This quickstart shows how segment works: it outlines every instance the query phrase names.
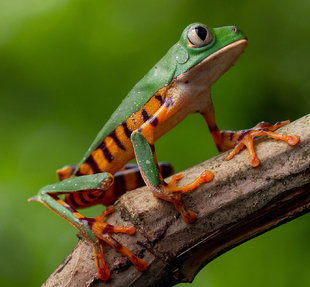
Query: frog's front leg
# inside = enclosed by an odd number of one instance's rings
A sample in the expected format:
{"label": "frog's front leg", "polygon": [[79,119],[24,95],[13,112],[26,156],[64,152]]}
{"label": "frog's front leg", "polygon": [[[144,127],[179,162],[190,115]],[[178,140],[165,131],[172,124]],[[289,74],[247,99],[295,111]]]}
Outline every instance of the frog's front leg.
{"label": "frog's front leg", "polygon": [[100,192],[104,192],[110,187],[113,182],[113,176],[108,173],[100,173],[98,174],[88,175],[66,179],[55,184],[45,186],[40,190],[38,195],[29,199],[29,201],[38,201],[42,203],[69,222],[78,229],[81,235],[92,245],[96,261],[98,276],[101,280],[106,280],[110,278],[110,272],[105,263],[102,246],[104,242],[128,258],[138,270],[142,271],[147,268],[145,261],[139,258],[124,246],[114,239],[110,234],[113,233],[125,233],[132,236],[135,232],[134,226],[124,227],[111,225],[104,222],[105,216],[113,212],[114,208],[110,206],[99,216],[95,218],[88,218],[79,213],[71,205],[57,197],[62,194],[67,194],[79,192],[84,192],[89,195],[96,195],[100,196]]}
{"label": "frog's front leg", "polygon": [[259,122],[256,126],[252,128],[247,130],[233,131],[223,131],[219,130],[215,122],[215,118],[213,108],[210,108],[209,112],[203,113],[202,114],[206,121],[208,125],[213,139],[219,151],[223,152],[233,147],[233,149],[226,157],[227,160],[229,160],[237,154],[245,147],[248,149],[250,159],[248,160],[253,167],[257,167],[260,163],[260,161],[256,155],[253,143],[255,137],[264,136],[268,136],[276,140],[281,140],[287,142],[290,146],[296,145],[299,141],[299,137],[295,135],[280,135],[273,132],[277,129],[289,123],[291,121],[285,121],[279,122],[273,125],[266,122]]}
{"label": "frog's front leg", "polygon": [[154,133],[156,126],[163,122],[176,111],[170,110],[173,106],[172,101],[168,101],[146,122],[138,129],[132,132],[131,137],[137,161],[142,176],[146,184],[151,190],[154,196],[156,197],[173,203],[178,211],[180,212],[184,220],[188,223],[195,221],[196,217],[195,213],[189,210],[187,210],[182,201],[181,194],[193,190],[203,183],[211,181],[213,178],[213,173],[206,170],[196,179],[191,183],[187,185],[179,187],[176,186],[177,181],[181,179],[182,175],[180,174],[173,176],[171,181],[168,183],[165,182],[159,170],[155,153],[154,144]]}

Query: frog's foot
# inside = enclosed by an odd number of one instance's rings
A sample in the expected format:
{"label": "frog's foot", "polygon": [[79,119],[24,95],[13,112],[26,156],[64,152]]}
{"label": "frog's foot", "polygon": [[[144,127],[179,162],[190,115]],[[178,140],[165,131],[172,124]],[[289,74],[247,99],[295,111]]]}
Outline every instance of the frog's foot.
{"label": "frog's foot", "polygon": [[89,227],[96,236],[99,237],[103,234],[108,233],[125,233],[129,235],[133,235],[135,233],[136,229],[132,226],[127,227],[123,227],[111,225],[105,222],[104,222],[106,215],[110,214],[114,212],[114,206],[110,206],[106,208],[106,209],[100,216],[93,218],[85,218],[81,219],[82,222]]}
{"label": "frog's foot", "polygon": [[99,216],[94,218],[87,218],[75,209],[76,206],[60,198],[59,195],[63,194],[67,195],[72,194],[84,195],[87,197],[80,197],[81,201],[84,199],[96,198],[107,191],[113,182],[113,176],[108,173],[100,173],[96,174],[74,177],[51,185],[47,185],[41,188],[37,196],[29,199],[31,201],[38,201],[42,203],[69,222],[78,229],[83,238],[87,240],[92,245],[96,261],[98,276],[101,280],[106,280],[110,278],[110,272],[104,261],[103,244],[107,244],[127,257],[135,266],[139,270],[145,270],[147,267],[146,263],[117,241],[110,235],[113,233],[124,233],[130,235],[134,234],[136,230],[133,226],[125,227],[111,225],[105,222],[105,217],[114,211],[114,207],[107,207],[105,211]]}
{"label": "frog's foot", "polygon": [[191,191],[195,189],[203,183],[209,182],[213,180],[214,175],[211,171],[207,170],[205,170],[192,182],[184,186],[177,187],[176,184],[179,180],[183,178],[183,174],[177,174],[173,176],[172,177],[171,181],[163,188],[170,193],[179,194],[180,194]]}
{"label": "frog's foot", "polygon": [[129,259],[139,271],[143,271],[147,269],[147,265],[144,260],[141,259],[134,254],[127,248],[111,236],[111,233],[124,233],[129,235],[133,235],[136,231],[135,227],[131,226],[127,227],[119,226],[115,226],[102,221],[105,221],[105,216],[114,212],[114,208],[110,205],[101,215],[95,218],[84,218],[80,220],[90,229],[97,239],[99,243],[97,246],[93,246],[97,267],[98,273],[98,277],[102,280],[106,280],[110,278],[110,272],[105,263],[104,258],[102,246],[105,243]]}
{"label": "frog's foot", "polygon": [[[195,221],[196,217],[195,213],[186,209],[181,199],[182,194],[186,192],[191,191],[198,187],[200,184],[211,181],[214,175],[209,171],[205,171],[196,179],[192,182],[182,187],[176,187],[176,182],[182,178],[181,174],[173,176],[171,182],[167,183],[164,181],[162,176],[159,172],[152,138],[151,136],[150,144],[144,135],[139,131],[131,133],[131,141],[132,141],[136,157],[140,170],[142,176],[146,184],[151,190],[155,197],[173,203],[178,211],[181,213],[185,222],[190,223]],[[145,123],[144,126],[146,129],[153,125]],[[156,115],[159,116],[160,113]]]}
{"label": "frog's foot", "polygon": [[173,176],[170,182],[169,182],[161,186],[162,192],[154,192],[154,196],[172,202],[175,206],[182,216],[185,222],[190,223],[194,222],[196,219],[196,215],[192,210],[187,210],[183,203],[181,199],[181,194],[192,191],[202,184],[202,183],[211,182],[214,176],[211,171],[206,170],[200,174],[194,181],[184,186],[176,186],[177,182],[184,176],[182,174],[178,174]]}
{"label": "frog's foot", "polygon": [[242,150],[244,146],[248,149],[250,160],[251,166],[256,167],[260,164],[260,161],[256,155],[254,148],[253,141],[255,137],[264,136],[268,136],[276,140],[281,140],[287,142],[290,146],[296,145],[299,141],[299,137],[295,135],[280,135],[273,132],[277,129],[289,123],[291,121],[283,121],[272,125],[266,122],[260,122],[254,127],[248,130],[244,130],[236,132],[233,136],[236,142],[235,146],[231,152],[226,156],[226,160],[230,160],[232,158]]}
{"label": "frog's foot", "polygon": [[67,220],[77,228],[85,239],[92,245],[95,257],[97,269],[98,278],[102,280],[108,280],[110,277],[110,271],[105,262],[103,250],[103,244],[106,243],[129,259],[137,269],[142,271],[147,268],[145,261],[139,258],[124,246],[113,238],[110,234],[113,233],[124,233],[132,236],[136,230],[133,226],[126,227],[116,226],[104,222],[106,215],[110,214],[114,211],[114,207],[109,207],[99,216],[95,218],[87,218],[81,214],[64,201],[58,198],[57,195],[42,193],[37,196],[30,199],[31,201],[35,200],[41,202],[50,208],[55,212]]}

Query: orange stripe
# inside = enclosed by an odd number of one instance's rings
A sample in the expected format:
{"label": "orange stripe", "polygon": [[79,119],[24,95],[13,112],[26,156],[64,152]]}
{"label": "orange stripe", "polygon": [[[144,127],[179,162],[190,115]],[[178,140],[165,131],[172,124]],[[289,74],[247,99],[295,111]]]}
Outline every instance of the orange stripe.
{"label": "orange stripe", "polygon": [[89,175],[94,173],[93,172],[93,171],[91,167],[88,163],[84,163],[80,166],[80,170],[79,168],[81,174]]}
{"label": "orange stripe", "polygon": [[91,154],[94,160],[97,164],[100,169],[100,170],[105,171],[105,168],[108,163],[108,162],[105,158],[102,150],[101,149],[98,149],[94,150]]}

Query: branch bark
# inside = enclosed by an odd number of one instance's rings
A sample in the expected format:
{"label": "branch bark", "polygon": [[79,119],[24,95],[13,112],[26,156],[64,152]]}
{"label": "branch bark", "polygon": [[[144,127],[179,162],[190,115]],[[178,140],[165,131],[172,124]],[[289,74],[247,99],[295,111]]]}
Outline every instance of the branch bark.
{"label": "branch bark", "polygon": [[216,175],[212,182],[203,185],[188,196],[183,196],[186,206],[197,213],[197,221],[192,224],[186,224],[171,204],[154,198],[149,190],[145,187],[126,193],[116,202],[116,212],[109,217],[108,223],[119,225],[134,225],[137,229],[135,236],[117,234],[112,236],[148,262],[148,269],[144,272],[137,271],[128,260],[109,247],[104,248],[106,262],[111,271],[111,279],[106,282],[97,279],[92,249],[86,241],[81,239],[73,251],[45,282],[43,286],[170,286],[179,282],[190,282],[201,268],[216,257],[237,245],[264,232],[309,212],[310,208],[310,114],[278,130],[279,133],[298,134],[301,140],[297,146],[291,147],[285,143],[264,138],[256,141],[256,150],[262,164],[257,168],[250,168],[247,151],[242,152],[230,161],[224,159],[226,153],[215,157],[185,171],[184,178],[179,184],[185,184],[198,176],[203,170],[209,169]]}

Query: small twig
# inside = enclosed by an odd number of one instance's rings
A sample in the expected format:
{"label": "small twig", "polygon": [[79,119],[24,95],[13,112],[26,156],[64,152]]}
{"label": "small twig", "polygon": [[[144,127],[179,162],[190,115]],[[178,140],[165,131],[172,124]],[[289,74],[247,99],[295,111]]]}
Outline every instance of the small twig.
{"label": "small twig", "polygon": [[215,173],[215,179],[210,183],[204,184],[189,196],[183,196],[186,206],[197,213],[197,221],[191,225],[185,223],[171,204],[156,199],[146,187],[127,193],[115,204],[116,212],[109,217],[108,223],[120,225],[134,225],[137,229],[136,236],[120,235],[112,235],[118,240],[144,259],[148,264],[148,271],[138,272],[130,263],[111,248],[105,248],[105,259],[112,272],[111,280],[105,282],[97,279],[92,247],[82,239],[69,256],[46,281],[44,286],[170,286],[179,282],[192,281],[199,269],[216,257],[237,245],[270,229],[310,211],[310,114],[281,129],[277,132],[299,135],[301,140],[298,146],[290,147],[285,143],[263,138],[255,142],[256,150],[262,164],[257,168],[249,167],[247,151],[243,151],[230,161],[224,161],[225,154],[217,156],[184,172],[184,179],[180,185],[192,180],[206,168]]}

